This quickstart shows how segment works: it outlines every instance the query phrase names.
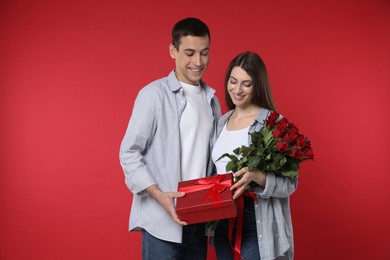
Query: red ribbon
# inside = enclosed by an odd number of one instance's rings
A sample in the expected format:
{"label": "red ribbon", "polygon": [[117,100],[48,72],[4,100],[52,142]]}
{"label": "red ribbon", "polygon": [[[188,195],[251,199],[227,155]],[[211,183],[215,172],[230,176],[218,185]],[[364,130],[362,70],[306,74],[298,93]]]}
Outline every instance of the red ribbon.
{"label": "red ribbon", "polygon": [[[256,195],[254,192],[244,191],[244,192],[237,200],[237,220],[236,233],[234,247],[232,246],[234,256],[234,260],[239,260],[243,259],[241,255],[242,235],[243,224],[244,206],[244,196],[246,196],[250,197],[254,200],[257,200]],[[231,218],[229,222],[229,240],[232,241],[233,234],[233,230],[235,218]]]}
{"label": "red ribbon", "polygon": [[231,186],[231,179],[230,179],[223,181],[221,181],[227,177],[223,175],[225,174],[220,174],[210,177],[203,178],[196,180],[195,185],[183,187],[179,187],[178,190],[180,192],[185,192],[187,193],[194,192],[206,189],[210,189],[209,190],[206,194],[205,193],[204,200],[212,199],[213,202],[217,202],[222,200],[221,199],[220,193],[224,191],[226,188]]}

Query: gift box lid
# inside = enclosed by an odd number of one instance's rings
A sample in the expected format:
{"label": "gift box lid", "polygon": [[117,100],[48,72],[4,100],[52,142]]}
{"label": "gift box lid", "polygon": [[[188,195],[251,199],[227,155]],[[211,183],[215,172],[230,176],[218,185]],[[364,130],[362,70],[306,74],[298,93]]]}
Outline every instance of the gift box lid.
{"label": "gift box lid", "polygon": [[232,174],[220,174],[215,176],[192,180],[184,181],[180,182],[178,186],[178,191],[183,191],[187,194],[183,197],[177,198],[176,205],[176,211],[179,213],[184,213],[194,211],[194,210],[199,211],[206,210],[211,208],[215,208],[228,207],[235,204],[232,197],[232,191],[229,190],[233,183]]}

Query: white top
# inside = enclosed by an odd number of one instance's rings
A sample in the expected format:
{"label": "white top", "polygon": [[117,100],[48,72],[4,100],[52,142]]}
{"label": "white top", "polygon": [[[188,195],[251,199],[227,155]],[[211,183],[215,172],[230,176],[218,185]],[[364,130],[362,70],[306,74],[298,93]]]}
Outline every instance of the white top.
{"label": "white top", "polygon": [[195,86],[180,82],[183,88],[186,103],[180,122],[181,159],[181,176],[183,181],[188,180],[206,177],[207,165],[209,158],[209,143],[213,122],[213,118],[210,107],[207,101],[204,89],[199,86]]}
{"label": "white top", "polygon": [[215,164],[217,169],[217,173],[220,174],[226,173],[226,166],[230,159],[231,158],[225,157],[219,160],[217,159],[225,153],[233,154],[233,150],[243,145],[248,146],[248,136],[249,126],[242,129],[229,131],[226,127],[226,122],[221,133],[218,138],[214,146],[212,153],[212,158]]}

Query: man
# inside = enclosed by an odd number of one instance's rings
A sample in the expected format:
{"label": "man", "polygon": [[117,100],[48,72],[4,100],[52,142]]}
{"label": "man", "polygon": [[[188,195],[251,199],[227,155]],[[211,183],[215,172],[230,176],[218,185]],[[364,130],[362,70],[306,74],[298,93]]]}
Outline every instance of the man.
{"label": "man", "polygon": [[172,30],[172,42],[169,47],[170,57],[175,60],[176,67],[167,77],[156,80],[144,87],[139,93],[134,104],[132,115],[120,149],[120,162],[125,174],[126,185],[134,195],[130,217],[129,230],[134,231],[142,230],[142,254],[144,260],[167,259],[206,259],[207,251],[207,239],[205,235],[204,224],[188,225],[177,216],[174,204],[175,198],[184,196],[184,192],[177,192],[178,182],[186,180],[210,176],[213,166],[210,155],[215,139],[215,132],[218,119],[221,115],[219,102],[214,91],[201,79],[207,68],[209,61],[210,33],[206,24],[197,18],[186,18],[176,23]]}

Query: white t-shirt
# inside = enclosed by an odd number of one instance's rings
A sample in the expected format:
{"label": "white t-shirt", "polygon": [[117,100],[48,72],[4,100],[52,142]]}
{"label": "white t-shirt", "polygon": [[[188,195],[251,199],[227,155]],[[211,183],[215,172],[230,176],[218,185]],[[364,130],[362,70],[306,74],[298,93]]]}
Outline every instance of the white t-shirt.
{"label": "white t-shirt", "polygon": [[233,150],[243,145],[248,146],[248,136],[249,126],[243,129],[235,130],[230,131],[226,129],[226,122],[214,146],[212,153],[212,158],[216,166],[218,174],[222,174],[226,173],[226,165],[231,159],[227,157],[221,158],[223,159],[218,160],[222,155],[226,153],[233,154]]}
{"label": "white t-shirt", "polygon": [[213,121],[213,118],[210,106],[207,101],[204,89],[199,86],[194,86],[180,82],[183,88],[184,94],[187,101],[180,122],[181,157],[181,175],[183,181],[205,177],[206,175],[207,164],[209,159],[209,144]]}

